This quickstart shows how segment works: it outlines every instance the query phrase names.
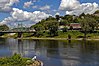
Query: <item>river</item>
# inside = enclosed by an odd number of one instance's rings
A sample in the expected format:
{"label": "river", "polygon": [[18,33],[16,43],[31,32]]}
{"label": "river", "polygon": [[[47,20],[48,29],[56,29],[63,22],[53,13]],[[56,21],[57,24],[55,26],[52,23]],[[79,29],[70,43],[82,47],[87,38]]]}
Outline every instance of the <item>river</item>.
{"label": "river", "polygon": [[70,41],[64,40],[31,40],[33,39],[29,40],[20,40],[11,38],[3,39],[5,38],[0,38],[0,57],[12,56],[15,53],[21,54],[21,56],[26,57],[32,58],[35,55],[37,55],[37,59],[41,60],[42,62],[43,60],[44,66],[99,66],[99,41],[88,41],[78,40],[80,41],[74,40]]}

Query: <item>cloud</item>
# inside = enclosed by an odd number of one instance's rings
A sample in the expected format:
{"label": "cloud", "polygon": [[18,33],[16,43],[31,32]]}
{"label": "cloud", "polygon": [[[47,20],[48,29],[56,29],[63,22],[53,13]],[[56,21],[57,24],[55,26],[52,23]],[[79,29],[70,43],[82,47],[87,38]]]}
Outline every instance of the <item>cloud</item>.
{"label": "cloud", "polygon": [[42,6],[38,6],[36,5],[31,7],[37,9],[44,11],[46,11],[50,10],[50,6],[48,5]]}
{"label": "cloud", "polygon": [[30,7],[33,3],[31,2],[33,1],[28,1],[30,2],[25,2],[23,7],[26,8]]}
{"label": "cloud", "polygon": [[[30,22],[28,24],[30,23],[32,24],[31,25],[36,23],[42,20],[43,19],[45,19],[51,15],[49,14],[47,14],[43,12],[38,11],[30,12],[24,11],[17,8],[13,8],[13,12],[11,12],[11,17],[5,18],[1,23],[0,21],[0,25],[7,24],[12,24],[10,23],[14,24],[20,22],[24,22],[22,23],[26,22]],[[31,22],[32,22],[33,23],[31,23]]]}
{"label": "cloud", "polygon": [[50,6],[49,5],[45,5],[45,6],[38,8],[41,10],[49,10],[50,8]]}
{"label": "cloud", "polygon": [[66,11],[66,14],[73,15],[79,15],[83,13],[88,14],[92,14],[97,10],[99,10],[99,5],[98,4],[94,2],[95,3],[85,3],[79,4],[81,3],[77,0],[62,0],[60,5],[59,9],[62,10]]}
{"label": "cloud", "polygon": [[10,7],[14,4],[19,2],[19,0],[0,0],[0,11],[5,12],[9,12],[13,9]]}
{"label": "cloud", "polygon": [[35,9],[39,7],[35,5],[36,6],[32,6],[33,9]]}
{"label": "cloud", "polygon": [[55,15],[60,15],[59,11],[58,13],[57,11]]}
{"label": "cloud", "polygon": [[30,0],[33,2],[39,2],[41,0]]}
{"label": "cloud", "polygon": [[67,11],[73,10],[81,4],[76,0],[62,0],[59,8],[61,10],[69,10]]}

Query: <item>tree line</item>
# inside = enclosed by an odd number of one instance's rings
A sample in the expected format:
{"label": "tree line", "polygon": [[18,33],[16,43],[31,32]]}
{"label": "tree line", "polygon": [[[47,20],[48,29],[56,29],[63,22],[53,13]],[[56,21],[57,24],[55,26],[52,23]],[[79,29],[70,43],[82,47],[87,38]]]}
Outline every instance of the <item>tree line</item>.
{"label": "tree line", "polygon": [[[40,37],[38,36],[42,36],[45,34],[43,33],[47,33],[50,37],[58,36],[58,30],[59,26],[65,26],[62,30],[63,32],[67,32],[68,30],[66,26],[66,25],[70,25],[72,23],[79,23],[81,26],[81,30],[84,34],[84,37],[86,37],[86,34],[90,32],[90,33],[94,32],[94,31],[99,29],[99,10],[98,10],[93,14],[86,14],[82,13],[82,14],[78,16],[72,15],[63,15],[65,16],[56,15],[55,17],[51,16],[50,16],[47,18],[42,20],[34,25],[31,26],[30,29],[35,29],[36,32],[35,32],[33,36]],[[2,25],[1,27],[0,25],[0,30],[3,31],[9,30],[9,27],[6,25]],[[73,28],[71,25],[70,27],[71,31]]]}
{"label": "tree line", "polygon": [[[33,27],[36,31],[35,36],[40,37],[38,36],[42,36],[45,31],[48,31],[48,34],[51,36],[57,36],[58,34],[58,27],[62,25],[64,26],[69,25],[71,24],[69,23],[79,23],[81,26],[81,30],[84,34],[85,38],[87,36],[85,35],[89,32],[94,32],[94,30],[97,30],[99,26],[99,11],[97,11],[93,14],[86,14],[82,13],[82,14],[78,16],[72,15],[67,15],[63,16],[57,15],[55,17],[49,16],[49,18],[41,20],[41,21],[34,25],[30,27],[32,29]],[[63,31],[67,31],[67,27],[64,27]],[[71,26],[70,28],[72,28]]]}

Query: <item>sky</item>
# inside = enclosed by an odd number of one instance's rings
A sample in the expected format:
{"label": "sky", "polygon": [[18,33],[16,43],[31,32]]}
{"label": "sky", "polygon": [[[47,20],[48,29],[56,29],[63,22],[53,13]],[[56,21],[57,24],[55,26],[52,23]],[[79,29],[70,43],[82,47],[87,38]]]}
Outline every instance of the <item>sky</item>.
{"label": "sky", "polygon": [[62,16],[67,14],[68,16],[68,14],[71,15],[76,15],[78,16],[83,13],[88,14],[92,14],[96,11],[99,10],[99,1],[97,0],[0,0],[0,25],[6,24],[11,27],[17,27],[19,23],[23,24],[23,26],[27,26],[28,27],[32,25],[37,23],[43,19],[45,19],[49,17],[50,16],[55,16],[56,14],[61,15],[62,15]]}

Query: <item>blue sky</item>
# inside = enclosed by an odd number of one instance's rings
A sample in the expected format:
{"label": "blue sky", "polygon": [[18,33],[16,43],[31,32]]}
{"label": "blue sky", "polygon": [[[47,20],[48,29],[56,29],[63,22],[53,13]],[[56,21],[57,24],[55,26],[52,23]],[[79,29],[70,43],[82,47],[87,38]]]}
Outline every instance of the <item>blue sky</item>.
{"label": "blue sky", "polygon": [[[1,6],[0,11],[0,21],[1,23],[5,23],[5,24],[9,22],[7,21],[14,23],[16,20],[16,22],[20,21],[20,20],[25,22],[27,24],[26,22],[28,22],[31,24],[32,23],[28,21],[32,21],[31,20],[34,22],[35,20],[34,18],[33,20],[31,19],[29,18],[25,19],[26,17],[22,19],[24,20],[19,19],[21,20],[14,19],[18,17],[16,15],[17,13],[15,12],[18,12],[18,15],[20,12],[20,16],[22,14],[23,16],[21,17],[24,17],[24,14],[27,12],[35,14],[33,12],[37,13],[36,14],[36,16],[38,12],[35,11],[39,11],[39,15],[43,12],[43,15],[44,13],[47,18],[49,14],[53,16],[53,15],[57,14],[56,13],[61,15],[70,14],[74,14],[76,13],[77,15],[83,12],[80,12],[80,10],[77,10],[79,9],[83,7],[83,6],[82,4],[84,3],[85,5],[85,6],[86,6],[90,5],[90,7],[86,8],[88,9],[92,7],[91,6],[95,6],[93,5],[98,6],[91,9],[94,9],[94,11],[98,10],[97,7],[98,8],[99,1],[97,0],[73,0],[75,1],[71,0],[67,0],[70,1],[70,4],[65,2],[67,1],[65,0],[14,0],[10,1],[10,3],[3,3],[5,4],[1,3],[6,1],[8,0],[1,0],[0,3],[0,8]],[[88,11],[84,10],[86,14],[87,13],[89,12]],[[74,9],[77,5],[78,6],[77,9]],[[87,3],[91,3],[89,4],[86,5],[86,2]],[[90,13],[94,13],[91,11],[89,11]],[[92,4],[95,2],[97,4]],[[13,11],[13,8],[17,8],[15,9]],[[6,6],[4,5],[8,5],[9,4],[9,6]],[[63,4],[67,4],[68,5],[63,5]],[[77,11],[78,11],[78,13],[74,12]],[[82,7],[79,6],[80,5],[82,6]],[[6,7],[4,8],[3,8],[4,6]],[[43,16],[42,20],[44,18]],[[75,4],[74,6],[72,5]],[[8,8],[9,10],[6,9]],[[25,12],[23,11],[27,11]],[[37,19],[39,18],[35,18]],[[40,20],[36,20],[38,21]]]}

